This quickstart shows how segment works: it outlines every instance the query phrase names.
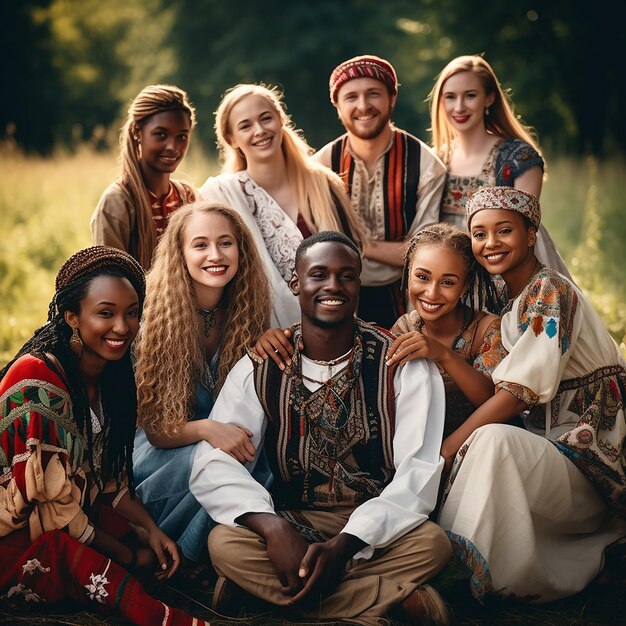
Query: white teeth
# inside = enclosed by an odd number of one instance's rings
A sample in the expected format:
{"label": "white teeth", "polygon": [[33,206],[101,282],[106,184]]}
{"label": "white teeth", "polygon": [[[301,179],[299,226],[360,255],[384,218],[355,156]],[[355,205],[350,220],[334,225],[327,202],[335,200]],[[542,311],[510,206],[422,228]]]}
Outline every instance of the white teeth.
{"label": "white teeth", "polygon": [[226,266],[215,266],[213,267],[209,267],[205,268],[205,270],[211,273],[219,273],[223,272],[226,268]]}
{"label": "white teeth", "polygon": [[498,253],[496,254],[486,255],[486,258],[490,261],[497,261],[502,259],[506,255],[503,253]]}
{"label": "white teeth", "polygon": [[124,344],[125,342],[125,340],[117,340],[105,339],[106,342],[114,346],[120,346]]}
{"label": "white teeth", "polygon": [[356,117],[356,120],[361,121],[367,121],[374,118],[374,115],[370,115],[366,116],[362,116]]}
{"label": "white teeth", "polygon": [[325,305],[334,306],[340,305],[344,302],[340,300],[332,300],[328,299],[326,300],[321,300],[320,302]]}
{"label": "white teeth", "polygon": [[261,140],[253,144],[257,147],[267,147],[271,142],[271,138],[266,138],[268,139]]}
{"label": "white teeth", "polygon": [[442,306],[441,304],[433,304],[425,302],[420,300],[420,302],[424,309],[433,311],[436,310]]}

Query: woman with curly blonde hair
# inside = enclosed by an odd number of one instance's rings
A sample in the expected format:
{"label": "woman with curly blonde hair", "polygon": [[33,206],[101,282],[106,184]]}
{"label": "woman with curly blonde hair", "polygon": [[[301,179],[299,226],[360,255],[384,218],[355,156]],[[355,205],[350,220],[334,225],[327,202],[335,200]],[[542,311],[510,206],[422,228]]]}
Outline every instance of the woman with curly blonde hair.
{"label": "woman with curly blonde hair", "polygon": [[257,84],[240,84],[227,91],[216,112],[215,132],[223,166],[220,176],[208,179],[200,189],[202,197],[209,200],[226,202],[237,210],[251,229],[263,258],[275,298],[272,312],[274,325],[287,326],[298,320],[300,314],[296,299],[287,287],[294,268],[295,251],[301,241],[313,233],[326,230],[343,232],[359,245],[363,238],[363,228],[348,199],[341,179],[329,169],[309,159],[312,150],[286,113],[281,94],[276,89]]}
{"label": "woman with curly blonde hair", "polygon": [[269,291],[261,260],[249,230],[235,211],[221,204],[198,202],[181,208],[174,215],[156,250],[153,266],[147,277],[147,294],[141,331],[135,348],[139,430],[135,439],[134,461],[136,488],[161,529],[167,529],[188,559],[197,561],[204,547],[212,522],[188,490],[188,481],[196,443],[205,440],[243,462],[254,459],[254,449],[246,429],[207,420],[215,399],[229,371],[267,326],[269,315]]}

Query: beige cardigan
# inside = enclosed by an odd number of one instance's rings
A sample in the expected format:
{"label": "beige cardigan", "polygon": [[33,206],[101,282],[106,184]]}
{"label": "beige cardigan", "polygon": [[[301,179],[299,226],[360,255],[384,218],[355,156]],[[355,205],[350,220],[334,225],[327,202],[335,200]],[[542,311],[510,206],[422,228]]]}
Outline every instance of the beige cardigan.
{"label": "beige cardigan", "polygon": [[[90,219],[90,228],[94,244],[112,246],[129,252],[133,257],[137,258],[138,248],[136,221],[136,208],[128,192],[117,180],[109,185],[103,193]],[[184,204],[192,202],[199,198],[198,193],[190,184],[171,179],[172,183],[176,188]]]}

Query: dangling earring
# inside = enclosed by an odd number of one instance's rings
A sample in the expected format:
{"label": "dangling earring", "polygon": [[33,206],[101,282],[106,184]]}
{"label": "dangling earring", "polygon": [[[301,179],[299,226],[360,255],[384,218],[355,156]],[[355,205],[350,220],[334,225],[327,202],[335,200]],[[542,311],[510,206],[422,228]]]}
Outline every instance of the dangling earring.
{"label": "dangling earring", "polygon": [[73,353],[79,358],[81,357],[83,346],[84,345],[79,333],[78,328],[73,328],[72,334],[69,340],[69,346]]}
{"label": "dangling earring", "polygon": [[489,114],[489,107],[486,107],[485,110],[485,116],[489,116],[490,112]]}

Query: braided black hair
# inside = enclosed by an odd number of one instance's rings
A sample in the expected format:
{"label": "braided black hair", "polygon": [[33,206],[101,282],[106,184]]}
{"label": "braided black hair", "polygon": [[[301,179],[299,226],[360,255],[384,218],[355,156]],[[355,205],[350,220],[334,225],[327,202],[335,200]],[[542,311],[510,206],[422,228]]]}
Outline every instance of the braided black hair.
{"label": "braided black hair", "polygon": [[436,245],[443,246],[456,252],[465,263],[468,271],[467,282],[468,287],[461,302],[466,305],[464,324],[465,328],[471,323],[475,310],[487,309],[491,313],[499,314],[501,306],[495,286],[490,275],[478,262],[473,255],[470,236],[451,224],[445,223],[440,223],[425,228],[414,235],[407,245],[404,258],[405,259],[402,276],[402,290],[408,288],[410,270],[415,253],[420,247]]}
{"label": "braided black hair", "polygon": [[[66,310],[79,314],[81,302],[87,297],[90,285],[95,278],[106,276],[125,278],[129,280],[138,294],[140,313],[145,295],[143,276],[122,264],[112,261],[112,265],[100,265],[89,271],[80,273],[57,291],[49,307],[47,323],[38,329],[13,358],[0,372],[1,381],[10,367],[20,357],[28,353],[40,359],[66,383],[72,404],[73,417],[80,432],[86,437],[88,462],[94,478],[100,489],[109,481],[115,480],[119,488],[125,469],[130,493],[134,495],[132,463],[132,454],[136,423],[137,408],[135,380],[129,350],[120,360],[107,362],[99,378],[102,405],[103,433],[105,443],[101,467],[94,463],[93,452],[93,436],[89,401],[86,388],[79,365],[79,360],[69,347],[69,340],[72,332],[64,317]],[[53,356],[61,367],[61,371],[56,362],[49,355]]]}

